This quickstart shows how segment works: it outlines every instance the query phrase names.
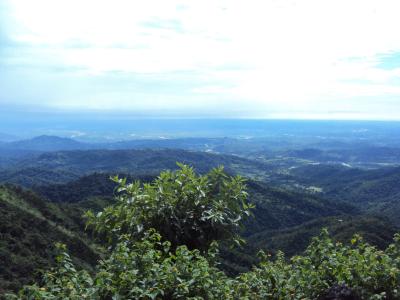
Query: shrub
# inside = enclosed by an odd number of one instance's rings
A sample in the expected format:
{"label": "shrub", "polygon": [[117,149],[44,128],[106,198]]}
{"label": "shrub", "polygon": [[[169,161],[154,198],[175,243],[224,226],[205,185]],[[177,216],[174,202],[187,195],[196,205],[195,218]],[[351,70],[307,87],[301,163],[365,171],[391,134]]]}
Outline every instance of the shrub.
{"label": "shrub", "polygon": [[243,218],[249,215],[252,206],[247,203],[247,195],[243,178],[239,176],[230,177],[225,174],[222,167],[214,169],[204,176],[197,176],[191,167],[180,165],[181,169],[175,172],[165,171],[153,183],[141,185],[139,181],[126,185],[126,179],[112,178],[118,185],[117,190],[117,204],[109,207],[95,216],[91,211],[86,214],[89,226],[94,227],[96,231],[102,234],[110,244],[114,245],[121,235],[128,235],[130,240],[135,241],[142,237],[144,232],[152,228],[161,234],[162,238],[170,242],[173,250],[180,245],[185,245],[190,249],[198,249],[205,252],[214,240],[233,240],[240,243],[239,230]]}

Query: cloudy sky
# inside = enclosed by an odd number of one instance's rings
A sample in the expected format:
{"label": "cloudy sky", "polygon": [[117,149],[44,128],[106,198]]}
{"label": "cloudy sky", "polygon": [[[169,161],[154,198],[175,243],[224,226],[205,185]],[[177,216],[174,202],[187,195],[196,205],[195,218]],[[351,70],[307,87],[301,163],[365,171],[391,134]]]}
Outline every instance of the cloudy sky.
{"label": "cloudy sky", "polygon": [[273,0],[157,0],[111,0],[0,0],[0,110],[25,112],[113,113],[157,117],[223,117],[268,118],[363,119],[381,119],[400,120],[400,2],[381,0],[303,0],[299,1]]}

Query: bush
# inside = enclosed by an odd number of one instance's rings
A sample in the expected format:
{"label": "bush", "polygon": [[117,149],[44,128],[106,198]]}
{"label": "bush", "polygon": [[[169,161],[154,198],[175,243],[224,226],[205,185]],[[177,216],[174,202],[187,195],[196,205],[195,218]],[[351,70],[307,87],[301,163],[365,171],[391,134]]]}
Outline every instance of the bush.
{"label": "bush", "polygon": [[173,250],[179,245],[185,245],[190,249],[198,249],[205,252],[214,240],[233,240],[240,243],[239,230],[243,218],[249,215],[252,207],[246,202],[247,195],[245,188],[244,179],[239,176],[230,177],[225,174],[222,167],[214,169],[204,176],[197,176],[191,167],[180,165],[181,169],[175,172],[164,171],[153,183],[142,185],[138,182],[126,185],[126,179],[112,178],[118,185],[117,190],[117,204],[109,207],[95,216],[91,211],[86,214],[89,226],[94,227],[96,231],[102,234],[110,244],[114,245],[121,235],[128,235],[130,240],[135,241],[141,238],[146,231],[153,228],[160,233],[163,239],[169,241]]}
{"label": "bush", "polygon": [[393,243],[384,252],[363,242],[361,237],[356,235],[351,242],[352,246],[347,246],[340,243],[334,243],[330,238],[325,228],[319,237],[313,240],[303,255],[291,258],[289,262],[285,261],[283,253],[278,254],[276,260],[270,260],[268,255],[260,253],[262,260],[259,267],[254,268],[251,272],[245,273],[238,277],[239,284],[235,286],[240,299],[273,299],[314,299],[327,294],[332,287],[343,285],[349,288],[354,295],[363,299],[400,299],[400,235],[396,235]]}

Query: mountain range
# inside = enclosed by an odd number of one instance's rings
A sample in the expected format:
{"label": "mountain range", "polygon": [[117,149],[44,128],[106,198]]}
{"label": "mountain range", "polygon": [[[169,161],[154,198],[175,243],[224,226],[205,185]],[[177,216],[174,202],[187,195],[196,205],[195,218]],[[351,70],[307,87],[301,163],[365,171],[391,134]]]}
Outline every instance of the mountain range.
{"label": "mountain range", "polygon": [[[385,247],[400,225],[400,168],[393,165],[371,167],[370,161],[388,161],[397,162],[398,149],[384,146],[346,145],[340,157],[340,149],[313,148],[281,149],[265,144],[265,140],[249,140],[205,138],[166,140],[140,140],[101,144],[83,143],[72,139],[49,136],[42,136],[28,140],[0,143],[0,229],[4,237],[0,243],[0,258],[10,258],[0,273],[0,291],[13,290],[37,278],[42,270],[51,267],[55,241],[66,243],[78,265],[89,270],[102,251],[97,241],[84,229],[85,221],[82,215],[88,208],[98,212],[114,202],[114,183],[108,178],[117,174],[131,181],[151,182],[161,171],[177,169],[177,161],[194,167],[197,173],[205,173],[216,166],[223,165],[227,173],[233,175],[239,174],[245,177],[250,200],[255,206],[253,217],[246,221],[242,234],[248,243],[241,249],[222,248],[222,267],[228,274],[235,274],[248,268],[257,261],[255,254],[260,249],[273,253],[282,250],[290,256],[302,252],[312,237],[318,234],[322,227],[328,227],[336,240],[345,241],[354,233],[361,233],[366,240],[381,248]],[[348,164],[344,157],[360,162],[357,167]],[[367,153],[373,154],[376,147],[383,150],[370,158]]]}

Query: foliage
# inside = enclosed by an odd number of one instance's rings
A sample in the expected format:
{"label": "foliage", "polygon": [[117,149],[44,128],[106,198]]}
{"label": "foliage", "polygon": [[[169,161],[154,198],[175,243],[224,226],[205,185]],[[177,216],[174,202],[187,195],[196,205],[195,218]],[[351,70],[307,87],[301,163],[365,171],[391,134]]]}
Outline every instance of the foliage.
{"label": "foliage", "polygon": [[236,292],[243,299],[316,299],[332,286],[343,284],[349,287],[363,299],[400,299],[400,251],[400,235],[396,235],[393,243],[384,252],[362,241],[361,237],[356,235],[352,240],[349,247],[338,242],[334,243],[325,228],[318,238],[314,238],[303,256],[291,257],[290,262],[286,262],[282,253],[278,253],[276,260],[270,260],[268,256],[261,252],[262,260],[259,267],[254,268],[251,272],[245,273],[239,277]]}
{"label": "foliage", "polygon": [[[25,299],[132,299],[228,299],[231,292],[231,280],[213,265],[216,253],[216,245],[212,246],[207,253],[207,257],[201,255],[199,250],[188,250],[186,246],[179,246],[173,254],[170,251],[170,242],[161,242],[161,236],[154,231],[150,230],[144,234],[143,238],[132,245],[127,236],[122,236],[109,258],[100,262],[97,273],[92,277],[85,271],[77,271],[66,253],[61,252],[57,259],[58,267],[47,273],[44,277],[44,285],[40,287],[36,285],[26,287],[20,291],[19,297]],[[17,299],[17,295],[8,295],[9,299]],[[60,251],[64,249],[59,245]]]}
{"label": "foliage", "polygon": [[90,275],[86,270],[77,271],[77,270],[70,257],[66,252],[66,248],[65,245],[57,243],[56,246],[59,252],[58,256],[56,258],[57,266],[43,276],[44,287],[39,287],[38,285],[26,286],[19,292],[19,296],[8,294],[6,299],[67,299],[73,300],[84,299],[96,299],[98,295],[97,289],[94,285],[93,280]]}
{"label": "foliage", "polygon": [[[261,263],[251,271],[231,279],[215,267],[216,246],[211,247],[205,256],[197,250],[188,250],[186,246],[180,246],[172,254],[169,242],[162,242],[160,235],[152,231],[146,232],[141,240],[132,244],[127,236],[123,236],[112,252],[109,258],[100,262],[97,273],[92,277],[86,271],[76,271],[65,253],[58,258],[59,268],[48,273],[44,278],[44,285],[40,287],[36,285],[21,290],[19,296],[24,299],[178,299],[316,299],[322,297],[333,287],[341,286],[346,287],[362,299],[400,299],[400,235],[396,235],[393,243],[384,252],[363,242],[359,236],[354,237],[350,246],[332,242],[325,229],[319,237],[313,239],[303,256],[294,256],[290,261],[285,260],[283,253],[279,253],[275,259],[271,259],[269,255],[260,252]],[[18,298],[10,295],[10,299]]]}
{"label": "foliage", "polygon": [[230,177],[225,174],[222,167],[214,169],[207,174],[202,176],[196,175],[193,169],[185,165],[180,165],[181,169],[175,172],[166,171],[161,173],[153,182],[142,185],[138,181],[131,184],[126,184],[126,179],[112,178],[118,185],[117,189],[118,195],[116,204],[108,207],[96,215],[89,211],[87,215],[88,225],[94,227],[96,231],[102,233],[110,244],[114,244],[121,235],[127,234],[134,241],[143,236],[144,232],[152,228],[156,229],[164,239],[170,241],[173,249],[180,245],[185,245],[190,249],[206,250],[214,240],[240,240],[238,233],[242,219],[250,214],[251,205],[247,204],[244,179],[239,176]]}

